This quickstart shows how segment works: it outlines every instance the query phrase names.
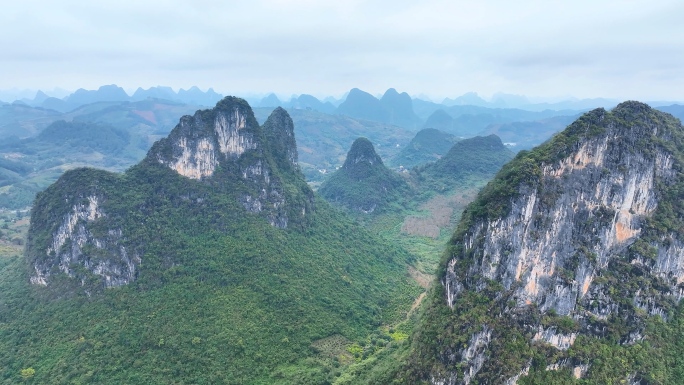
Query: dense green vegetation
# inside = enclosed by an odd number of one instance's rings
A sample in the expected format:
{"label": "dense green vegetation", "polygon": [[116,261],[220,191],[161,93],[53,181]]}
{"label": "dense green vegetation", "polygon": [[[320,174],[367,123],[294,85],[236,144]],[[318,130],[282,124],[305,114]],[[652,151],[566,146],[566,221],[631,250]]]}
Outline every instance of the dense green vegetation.
{"label": "dense green vegetation", "polygon": [[402,166],[407,169],[430,162],[434,162],[447,153],[458,140],[455,136],[433,128],[427,128],[418,132],[408,145],[401,150],[398,154],[391,159],[390,163],[395,167]]}
{"label": "dense green vegetation", "polygon": [[343,166],[329,177],[320,187],[319,192],[326,199],[339,204],[354,211],[370,212],[387,210],[390,205],[402,204],[403,196],[410,190],[407,182],[398,174],[388,169],[376,153],[371,142],[365,138],[360,138],[353,142]]}
{"label": "dense green vegetation", "polygon": [[103,102],[86,105],[68,113],[59,114],[55,111],[25,106],[3,106],[0,110],[0,125],[5,124],[14,130],[24,130],[15,134],[20,136],[9,137],[0,129],[0,208],[21,209],[30,206],[37,192],[41,191],[55,181],[64,171],[78,167],[88,166],[102,168],[112,171],[122,171],[141,160],[153,142],[171,129],[182,115],[194,111],[195,107],[167,101],[147,100],[133,103],[125,102]]}
{"label": "dense green vegetation", "polygon": [[[389,209],[369,214],[358,214],[354,217],[366,227],[377,233],[389,238],[415,255],[414,268],[411,272],[413,278],[425,288],[431,283],[442,251],[465,206],[507,160],[514,156],[495,137],[464,139],[458,151],[454,151],[437,162],[417,169],[403,175],[410,184],[410,189],[398,196]],[[336,383],[345,384],[367,383],[378,384],[390,383],[394,375],[399,372],[409,356],[409,343],[403,339],[382,346],[366,345],[362,359],[349,367]],[[348,178],[343,187],[350,191],[375,191],[364,182]],[[411,318],[395,328],[401,328],[408,337],[417,323],[417,312],[413,312]],[[424,231],[437,228],[436,236],[427,236]],[[357,157],[353,154],[347,157],[349,162]],[[437,167],[440,171],[432,171],[431,167]],[[414,305],[420,304],[420,298]]]}
{"label": "dense green vegetation", "polygon": [[412,172],[418,181],[433,191],[447,191],[454,188],[459,182],[472,175],[493,175],[507,162],[513,158],[513,153],[505,147],[499,138],[494,135],[484,137],[476,137],[463,140],[453,145],[447,154],[434,163],[414,168]]}
{"label": "dense green vegetation", "polygon": [[[123,229],[124,245],[142,256],[136,280],[127,286],[103,290],[99,276],[80,271],[79,278],[53,277],[48,288],[28,285],[29,266],[18,256],[3,257],[0,281],[0,382],[9,384],[18,382],[39,383],[175,384],[248,383],[320,384],[332,382],[346,365],[361,357],[366,345],[404,338],[383,329],[404,319],[408,308],[421,289],[408,278],[406,269],[412,258],[407,252],[362,229],[317,198],[303,221],[292,220],[286,230],[273,227],[260,215],[247,213],[235,196],[254,187],[234,175],[231,163],[225,162],[212,178],[201,181],[184,178],[151,157],[121,175],[87,168],[69,171],[39,196],[34,206],[27,255],[30,264],[50,242],[50,236],[71,206],[94,194],[101,197],[104,216],[88,226],[94,235],[116,228]],[[264,152],[251,154],[270,166],[272,183],[278,179],[293,207],[311,194],[301,174],[285,160],[272,157],[277,147],[265,143]],[[269,135],[267,125],[253,132],[262,139]],[[342,347],[343,354],[329,354],[328,345]],[[164,151],[164,141],[150,151]],[[214,111],[203,111],[205,119]]]}
{"label": "dense green vegetation", "polygon": [[[294,122],[299,156],[299,164],[306,178],[313,186],[317,186],[337,168],[344,163],[346,154],[355,140],[360,137],[366,137],[373,143],[379,155],[384,159],[390,159],[409,143],[414,134],[406,129],[379,122],[356,119],[342,115],[333,115],[305,109],[287,109]],[[259,122],[264,122],[273,109],[269,108],[255,108],[255,115]]]}
{"label": "dense green vegetation", "polygon": [[[17,382],[21,368],[34,367],[36,383],[81,381],[95,383],[267,383],[323,383],[334,378],[339,359],[316,355],[310,345],[317,340],[339,333],[351,341],[364,340],[376,327],[400,320],[418,290],[405,279],[406,254],[369,235],[331,211],[320,200],[314,221],[306,232],[276,230],[257,218],[238,219],[220,215],[214,221],[227,224],[224,229],[197,234],[204,219],[148,217],[146,237],[154,238],[147,245],[138,281],[126,287],[110,290],[94,298],[46,299],[44,289],[29,288],[21,260],[13,260],[13,268],[2,269],[11,275],[3,280],[2,367],[5,384]],[[218,202],[216,209],[233,202]],[[168,227],[172,222],[181,228]]]}
{"label": "dense green vegetation", "polygon": [[[440,284],[432,288],[424,302],[424,315],[410,338],[410,348],[399,349],[378,364],[388,368],[384,373],[368,370],[355,383],[429,383],[429,373],[439,373],[447,370],[444,365],[447,357],[465,347],[474,333],[481,332],[484,324],[492,330],[492,340],[486,351],[487,357],[495,357],[472,379],[476,383],[501,383],[530,365],[529,375],[521,377],[518,384],[604,384],[623,383],[628,376],[636,374],[635,380],[650,384],[680,384],[684,375],[682,332],[684,305],[676,305],[666,281],[651,274],[649,266],[630,263],[635,257],[653,258],[651,243],[669,234],[681,234],[684,215],[681,198],[682,170],[684,166],[684,131],[678,121],[639,103],[629,102],[610,113],[600,109],[586,114],[550,141],[530,152],[522,152],[501,170],[465,211],[440,265],[439,278],[443,277],[446,260],[462,255],[462,239],[476,222],[485,219],[494,220],[508,214],[512,197],[520,193],[522,187],[541,188],[541,167],[567,157],[583,140],[602,134],[606,127],[619,127],[626,130],[635,125],[659,126],[658,137],[644,137],[640,149],[648,151],[664,150],[673,155],[676,178],[666,183],[660,181],[656,187],[660,201],[656,212],[648,219],[640,240],[632,244],[623,255],[612,260],[609,267],[602,270],[596,282],[606,297],[618,304],[618,311],[604,320],[590,316],[580,323],[570,318],[557,316],[554,312],[541,313],[534,305],[522,308],[509,308],[509,293],[497,282],[489,281],[485,287],[466,289],[459,294],[452,309],[445,305],[444,287]],[[525,325],[554,326],[564,332],[592,330],[591,334],[583,331],[569,350],[561,351],[542,343],[531,343],[534,333]],[[665,319],[649,314],[633,302],[638,293],[649,296],[655,305],[664,311]],[[575,379],[570,371],[573,365],[591,363],[589,370],[581,380]],[[470,254],[458,261],[456,269],[465,272],[477,256]],[[632,330],[641,330],[645,338],[626,344]],[[568,362],[570,368],[549,371],[546,366],[559,362]],[[458,371],[461,365],[453,361],[449,369]],[[402,364],[393,363],[400,359],[404,360]]]}

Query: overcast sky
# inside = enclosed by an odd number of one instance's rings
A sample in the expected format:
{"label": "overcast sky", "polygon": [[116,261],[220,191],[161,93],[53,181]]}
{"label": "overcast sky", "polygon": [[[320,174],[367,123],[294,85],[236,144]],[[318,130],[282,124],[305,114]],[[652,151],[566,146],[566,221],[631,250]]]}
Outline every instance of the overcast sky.
{"label": "overcast sky", "polygon": [[498,0],[462,1],[422,0],[332,1],[316,0],[184,1],[162,0],[23,0],[4,3],[0,10],[0,89],[96,88],[101,85],[114,83],[130,90],[165,84],[176,89],[195,85],[226,94],[262,93],[272,91],[280,95],[308,93],[318,96],[340,95],[354,86],[378,94],[390,87],[413,95],[425,94],[437,100],[475,91],[487,97],[498,91],[544,97],[567,96],[651,100],[684,100],[684,0],[622,0],[608,1]]}

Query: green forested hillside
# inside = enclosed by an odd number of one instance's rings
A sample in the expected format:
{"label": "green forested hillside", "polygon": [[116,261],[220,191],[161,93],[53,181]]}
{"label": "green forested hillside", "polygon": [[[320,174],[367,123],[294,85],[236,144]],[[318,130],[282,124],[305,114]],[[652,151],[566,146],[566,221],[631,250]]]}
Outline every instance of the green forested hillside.
{"label": "green forested hillside", "polygon": [[448,153],[435,162],[416,168],[414,172],[419,180],[431,190],[442,191],[453,187],[466,178],[472,175],[493,175],[508,161],[513,158],[513,153],[507,149],[496,135],[491,135],[484,137],[476,137],[463,140],[453,145]]}
{"label": "green forested hillside", "polygon": [[66,122],[62,120],[51,124],[34,137],[0,144],[0,207],[13,209],[24,208],[30,206],[37,192],[42,190],[55,181],[65,170],[86,165],[96,166],[116,170],[122,170],[130,166],[143,157],[147,148],[147,144],[141,145],[132,139],[139,139],[139,135],[104,124],[78,121]]}
{"label": "green forested hillside", "polygon": [[337,203],[353,211],[367,212],[384,211],[388,209],[390,205],[401,205],[404,201],[404,197],[409,191],[409,187],[406,181],[398,174],[388,169],[374,150],[373,144],[367,138],[358,138],[352,145],[343,166],[326,179],[319,189],[320,194],[329,201]]}
{"label": "green forested hillside", "polygon": [[[372,366],[356,366],[350,384],[434,384],[434,378],[453,376],[455,383],[462,383],[469,374],[470,383],[504,384],[511,380],[519,384],[680,384],[684,378],[682,326],[683,305],[679,299],[680,286],[676,273],[663,271],[681,258],[681,253],[668,254],[671,246],[680,242],[684,209],[681,202],[684,129],[676,119],[636,102],[625,102],[609,112],[599,109],[586,114],[547,143],[529,152],[523,152],[505,166],[466,209],[443,257],[438,275],[439,282],[427,296],[422,316],[407,344],[387,352]],[[603,254],[596,254],[606,238],[590,235],[602,233],[602,226],[620,226],[612,223],[613,214],[602,217],[610,208],[595,209],[593,215],[565,218],[572,223],[574,242],[553,238],[545,242],[555,247],[570,246],[571,255],[554,255],[555,268],[545,279],[559,286],[553,291],[546,291],[543,298],[552,297],[575,284],[575,271],[596,264],[600,257],[605,261],[577,298],[571,297],[569,310],[561,313],[543,299],[538,303],[521,301],[519,297],[524,285],[518,282],[511,284],[500,279],[509,255],[518,257],[514,239],[504,237],[496,250],[485,238],[521,223],[509,219],[518,215],[519,201],[535,191],[539,193],[539,205],[547,210],[570,195],[563,196],[563,182],[577,186],[580,179],[593,191],[600,182],[587,183],[589,176],[619,181],[621,173],[634,177],[624,165],[626,159],[632,160],[631,167],[654,167],[653,160],[662,156],[672,158],[672,173],[656,178],[653,186],[658,198],[657,208],[643,217],[640,232]],[[576,152],[601,142],[610,137],[599,164],[583,163]],[[557,178],[542,169],[562,163],[565,158],[576,159],[577,170]],[[453,299],[453,308],[446,301],[450,288],[444,284],[453,271],[461,278],[462,288]],[[489,224],[491,233],[471,238],[476,244],[467,246],[468,239],[484,222]],[[534,231],[546,231],[548,224],[543,215],[535,214]],[[618,195],[629,189],[617,182],[611,186],[611,193]],[[486,264],[489,255],[500,255],[501,266]],[[547,262],[541,254],[528,271],[543,265]],[[548,330],[560,340],[546,339],[539,330]],[[563,226],[551,210],[546,217],[555,219],[554,226]],[[497,273],[494,279],[483,275],[490,268]],[[472,342],[487,335],[483,344]]]}
{"label": "green forested hillside", "polygon": [[401,166],[407,169],[430,162],[433,162],[445,155],[458,140],[455,136],[440,130],[433,128],[425,128],[417,133],[408,145],[401,150],[398,154],[391,158],[390,162],[392,166],[397,167]]}
{"label": "green forested hillside", "polygon": [[[82,106],[68,113],[64,113],[25,106],[4,106],[0,110],[0,159],[22,165],[26,172],[8,172],[0,163],[0,208],[13,209],[23,209],[31,205],[36,193],[44,189],[56,180],[66,170],[86,166],[104,168],[113,171],[122,171],[141,160],[154,141],[168,133],[182,115],[196,111],[196,106],[160,100],[147,100],[136,102],[100,102]],[[5,126],[9,131],[2,131]]]}
{"label": "green forested hillside", "polygon": [[[26,263],[21,257],[3,257],[0,284],[0,375],[3,383],[184,384],[289,384],[329,384],[359,353],[354,349],[370,335],[382,335],[381,327],[403,320],[419,289],[406,272],[412,256],[382,238],[368,233],[318,199],[309,201],[311,193],[298,170],[286,159],[273,158],[280,148],[267,140],[277,124],[288,123],[281,109],[262,129],[247,115],[248,132],[260,145],[258,150],[245,153],[238,162],[222,161],[211,178],[198,180],[185,177],[159,161],[159,156],[173,155],[172,141],[194,135],[213,135],[203,127],[179,124],[168,139],[155,146],[146,160],[121,175],[87,168],[69,171],[38,197],[33,209]],[[269,183],[284,194],[290,220],[286,229],[272,226],[261,213],[248,212],[239,197],[257,187],[252,182],[239,178],[235,166],[241,164],[259,164],[269,170]],[[57,231],[61,231],[64,213],[98,197],[97,214],[75,224],[86,229],[71,235],[74,240],[86,233],[85,241],[68,265],[69,277],[52,258],[62,258],[65,250],[77,250],[68,239],[57,254],[47,252]],[[106,289],[95,265],[111,261],[111,253],[123,248],[139,258],[131,283]],[[252,113],[243,100],[227,98],[216,109],[198,112],[194,122],[206,122],[229,112]],[[52,266],[47,286],[28,284],[38,261]],[[305,214],[288,208],[306,207]]]}

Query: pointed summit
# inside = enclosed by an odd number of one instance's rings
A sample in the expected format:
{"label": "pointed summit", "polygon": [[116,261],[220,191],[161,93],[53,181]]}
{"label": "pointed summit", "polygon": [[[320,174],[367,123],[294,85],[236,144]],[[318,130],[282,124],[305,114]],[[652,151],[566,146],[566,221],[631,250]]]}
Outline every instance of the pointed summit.
{"label": "pointed summit", "polygon": [[353,118],[369,120],[381,122],[387,122],[389,118],[389,114],[388,112],[380,101],[372,95],[357,88],[352,88],[343,103],[339,105],[337,112],[349,116]]}
{"label": "pointed summit", "polygon": [[408,186],[401,176],[388,169],[377,154],[371,142],[365,138],[358,138],[352,145],[343,166],[329,177],[320,187],[319,192],[327,200],[337,203],[354,211],[360,211],[369,214],[377,209],[385,209],[388,203],[392,202],[401,191],[407,190]]}
{"label": "pointed summit", "polygon": [[385,93],[380,100],[380,101],[388,113],[388,119],[387,123],[408,128],[413,128],[419,125],[420,120],[415,114],[413,108],[413,102],[410,96],[405,92],[399,93],[395,88],[390,88]]}
{"label": "pointed summit", "polygon": [[281,107],[277,107],[271,114],[266,121],[263,126],[264,133],[274,158],[278,160],[284,160],[288,168],[298,169],[298,156],[294,131],[294,124],[289,114]]}
{"label": "pointed summit", "polygon": [[150,150],[147,157],[169,167],[181,175],[194,179],[199,179],[212,176],[217,167],[222,160],[236,159],[249,150],[262,151],[262,144],[258,137],[260,131],[259,126],[247,102],[241,99],[233,97],[226,97],[218,103],[214,109],[197,111],[194,116],[183,116],[178,124],[167,137],[156,143]]}
{"label": "pointed summit", "polygon": [[376,153],[373,145],[368,139],[361,137],[354,141],[347,155],[343,168],[351,172],[365,172],[377,166],[383,166],[382,160]]}
{"label": "pointed summit", "polygon": [[[303,227],[313,212],[313,194],[297,167],[297,155],[292,121],[284,109],[276,109],[263,128],[258,125],[250,107],[242,98],[226,97],[212,109],[197,111],[194,116],[184,116],[167,137],[155,143],[144,160],[123,174],[91,169],[77,169],[66,173],[53,185],[37,197],[32,215],[40,220],[32,221],[27,252],[34,270],[30,282],[42,285],[49,285],[55,276],[66,275],[84,280],[99,277],[105,287],[123,286],[135,280],[140,262],[140,244],[133,244],[125,237],[142,222],[131,221],[139,209],[147,214],[154,212],[166,221],[166,213],[155,212],[157,205],[194,205],[197,210],[223,205],[224,213],[253,214],[264,219],[275,228]],[[219,194],[221,202],[206,200]],[[49,202],[59,199],[58,207]]]}

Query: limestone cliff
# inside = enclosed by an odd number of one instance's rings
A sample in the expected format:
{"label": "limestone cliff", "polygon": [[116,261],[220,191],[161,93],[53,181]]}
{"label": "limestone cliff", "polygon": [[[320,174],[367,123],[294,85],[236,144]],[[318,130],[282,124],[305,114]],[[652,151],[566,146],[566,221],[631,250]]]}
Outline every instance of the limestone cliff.
{"label": "limestone cliff", "polygon": [[[223,167],[223,174],[218,178],[242,178],[251,188],[239,196],[239,200],[247,211],[254,213],[264,213],[272,225],[283,228],[287,227],[289,218],[286,212],[286,203],[282,180],[277,174],[281,172],[291,173],[298,172],[296,146],[293,123],[286,111],[281,108],[276,109],[264,124],[263,128],[258,125],[249,106],[244,101],[234,98],[225,98],[212,110],[198,111],[193,117],[185,116],[168,137],[155,144],[148,155],[148,159],[153,159],[177,172],[181,175],[192,179],[211,180],[219,166]],[[306,206],[297,211],[306,212]]]}
{"label": "limestone cliff", "polygon": [[[61,215],[55,212],[34,212],[31,229],[35,232],[30,233],[27,249],[31,264],[32,273],[30,277],[31,283],[46,286],[56,276],[62,275],[78,281],[85,286],[88,278],[80,273],[83,268],[100,277],[104,287],[114,287],[124,285],[136,277],[136,267],[140,262],[140,256],[123,240],[121,227],[114,222],[108,221],[109,213],[101,207],[107,198],[103,191],[90,185],[81,186],[70,196],[63,195],[65,212]],[[109,184],[113,182],[102,176],[106,173],[94,170],[78,169],[71,172],[72,177],[82,177],[100,181],[101,185]],[[35,229],[47,223],[51,225],[50,236],[36,240]],[[42,192],[37,200],[45,199],[47,194]]]}
{"label": "limestone cliff", "polygon": [[[138,266],[142,261],[146,243],[132,235],[137,227],[150,227],[145,222],[162,206],[172,202],[177,206],[192,204],[188,215],[216,204],[216,193],[248,212],[263,217],[274,227],[285,228],[294,223],[300,227],[313,208],[313,194],[299,172],[293,122],[284,110],[276,109],[262,127],[258,125],[248,104],[242,99],[227,97],[219,102],[214,109],[197,111],[193,116],[184,116],[168,136],[154,144],[143,162],[121,175],[94,170],[82,169],[69,172],[36,199],[29,234],[27,254],[32,273],[30,279],[32,283],[45,286],[59,280],[73,281],[84,287],[113,287],[127,284],[136,278]],[[168,264],[174,264],[167,255]]]}
{"label": "limestone cliff", "polygon": [[[422,364],[413,367],[413,375],[434,384],[467,384],[471,383],[514,384],[532,372],[532,378],[545,371],[566,370],[575,377],[601,378],[604,368],[594,367],[583,347],[598,341],[612,341],[616,347],[643,343],[650,316],[664,317],[684,295],[684,236],[682,229],[681,197],[684,133],[680,121],[638,102],[624,102],[610,112],[600,109],[589,112],[547,143],[530,152],[522,152],[498,174],[467,209],[453,238],[440,275],[441,289],[437,290],[425,321],[430,331],[418,335],[414,358],[423,355]],[[634,363],[621,380],[640,381],[648,376],[647,370]],[[424,359],[426,350],[435,352],[430,359]]]}

